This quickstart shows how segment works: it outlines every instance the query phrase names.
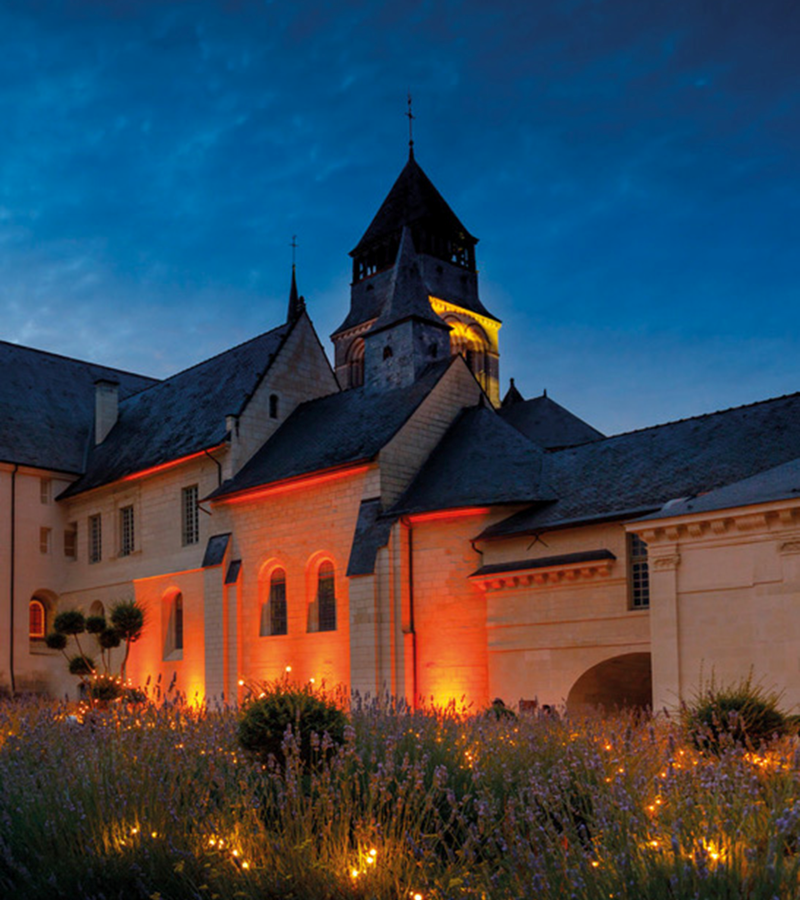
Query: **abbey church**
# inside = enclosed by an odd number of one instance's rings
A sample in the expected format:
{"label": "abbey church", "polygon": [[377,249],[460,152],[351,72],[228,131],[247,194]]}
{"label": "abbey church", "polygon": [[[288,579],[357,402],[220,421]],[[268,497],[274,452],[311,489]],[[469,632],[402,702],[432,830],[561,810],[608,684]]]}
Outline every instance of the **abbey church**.
{"label": "abbey church", "polygon": [[475,240],[416,162],[413,152],[355,248],[349,308],[333,335],[332,365],[292,276],[286,318],[271,330],[163,381],[0,341],[0,691],[76,694],[76,680],[44,640],[59,610],[102,612],[119,600],[137,598],[147,611],[143,637],[133,646],[127,673],[136,684],[174,682],[189,698],[237,700],[250,683],[278,677],[406,698],[412,704],[468,703],[479,709],[498,697],[514,708],[629,704],[673,707],[696,689],[702,672],[724,683],[748,675],[785,690],[786,706],[800,703],[800,394],[785,397],[606,437],[546,395],[525,399],[513,385],[501,391],[499,321],[480,301]]}

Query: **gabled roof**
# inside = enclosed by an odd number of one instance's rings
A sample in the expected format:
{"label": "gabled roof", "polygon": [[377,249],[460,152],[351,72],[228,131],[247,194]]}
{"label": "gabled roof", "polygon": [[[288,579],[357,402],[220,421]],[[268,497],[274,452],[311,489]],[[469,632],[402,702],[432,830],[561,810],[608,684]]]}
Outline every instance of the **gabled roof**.
{"label": "gabled roof", "polygon": [[450,328],[431,308],[428,291],[423,281],[412,237],[408,227],[404,227],[383,311],[368,334],[372,334],[411,318],[419,319],[449,332]]}
{"label": "gabled roof", "polygon": [[476,243],[476,239],[470,234],[417,163],[411,154],[408,161],[361,239],[350,255],[355,256],[390,235],[400,231],[403,227],[423,219],[430,223],[437,231],[462,235],[465,240]]}
{"label": "gabled roof", "polygon": [[394,516],[429,511],[509,503],[541,502],[548,503],[555,499],[555,495],[544,479],[542,471],[545,452],[503,421],[494,410],[482,404],[463,411],[451,426],[406,491],[390,511]]}
{"label": "gabled roof", "polygon": [[98,379],[119,382],[119,396],[124,399],[157,383],[156,379],[5,342],[0,341],[0,461],[77,474],[84,470],[87,447],[94,428],[95,383]]}
{"label": "gabled roof", "polygon": [[277,431],[261,448],[233,479],[226,482],[209,496],[217,498],[291,478],[374,458],[382,448],[399,430],[428,395],[451,365],[450,359],[434,363],[413,385],[376,394],[363,386],[300,404]]}
{"label": "gabled roof", "polygon": [[750,477],[700,495],[680,499],[669,502],[658,512],[643,518],[647,520],[670,518],[686,515],[754,505],[785,500],[800,500],[800,457]]}
{"label": "gabled roof", "polygon": [[217,446],[227,439],[226,415],[239,415],[269,368],[292,325],[287,323],[179,373],[120,403],[118,421],[102,443],[91,448],[85,475],[71,486],[63,496],[68,496],[106,484],[132,474]]}
{"label": "gabled roof", "polygon": [[577,445],[604,438],[603,434],[545,395],[524,401],[512,384],[499,412],[500,416],[524,435],[544,448],[553,449]]}
{"label": "gabled roof", "polygon": [[800,393],[657,426],[550,453],[545,460],[544,475],[560,499],[546,508],[530,508],[487,528],[480,537],[496,537],[541,531],[596,520],[640,516],[659,510],[668,500],[712,491],[796,459],[800,445]]}

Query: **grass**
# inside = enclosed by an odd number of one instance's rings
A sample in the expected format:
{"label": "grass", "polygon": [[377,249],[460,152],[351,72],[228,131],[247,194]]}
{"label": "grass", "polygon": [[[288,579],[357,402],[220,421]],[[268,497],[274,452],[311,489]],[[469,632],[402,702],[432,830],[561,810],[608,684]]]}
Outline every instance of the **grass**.
{"label": "grass", "polygon": [[342,748],[309,772],[290,739],[285,768],[252,762],[236,745],[237,715],[227,709],[196,710],[178,701],[101,713],[82,725],[69,722],[66,708],[34,701],[0,703],[0,896],[80,900],[277,898],[379,900],[466,898],[551,898],[655,900],[800,898],[800,804],[797,800],[800,759],[788,737],[753,752],[733,745],[717,756],[698,752],[677,721],[620,716],[588,719],[466,717],[453,710],[399,714],[376,704],[354,705]]}

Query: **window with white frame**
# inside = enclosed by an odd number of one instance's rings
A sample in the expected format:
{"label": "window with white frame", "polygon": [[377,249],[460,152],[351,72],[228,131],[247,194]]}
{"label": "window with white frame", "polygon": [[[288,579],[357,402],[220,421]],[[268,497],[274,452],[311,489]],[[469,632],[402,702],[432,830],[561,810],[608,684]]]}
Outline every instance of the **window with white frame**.
{"label": "window with white frame", "polygon": [[182,542],[183,546],[187,546],[195,544],[199,542],[198,486],[197,484],[182,488],[181,502],[182,504]]}
{"label": "window with white frame", "polygon": [[131,505],[119,508],[120,532],[120,543],[119,556],[127,556],[134,552],[135,543],[134,518],[134,507]]}
{"label": "window with white frame", "polygon": [[650,604],[648,550],[647,544],[635,534],[629,534],[628,539],[629,571],[630,575],[630,605],[632,609],[648,609]]}
{"label": "window with white frame", "polygon": [[40,478],[40,500],[42,504],[48,504],[51,502],[52,492],[52,483],[50,478]]}
{"label": "window with white frame", "polygon": [[40,552],[43,554],[51,554],[52,533],[52,529],[45,527],[40,527]]}
{"label": "window with white frame", "polygon": [[88,524],[88,559],[89,563],[97,563],[101,561],[102,557],[102,521],[100,513],[89,517]]}

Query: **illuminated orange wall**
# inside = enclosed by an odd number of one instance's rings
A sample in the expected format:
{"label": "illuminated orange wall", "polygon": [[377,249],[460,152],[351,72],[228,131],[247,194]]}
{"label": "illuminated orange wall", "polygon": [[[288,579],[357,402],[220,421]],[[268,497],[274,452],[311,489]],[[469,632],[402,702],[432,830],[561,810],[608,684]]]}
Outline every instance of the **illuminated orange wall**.
{"label": "illuminated orange wall", "polygon": [[[350,473],[338,473],[329,479],[317,479],[311,487],[281,490],[254,498],[238,497],[235,503],[219,504],[214,512],[228,517],[235,541],[232,555],[242,560],[239,589],[240,629],[238,677],[247,682],[285,677],[287,666],[291,666],[290,679],[305,682],[313,678],[318,686],[324,681],[328,686],[350,685],[350,640],[347,566],[366,474],[365,467]],[[324,558],[334,563],[337,606],[337,629],[331,632],[308,632],[308,605],[316,596],[316,573],[318,565]],[[268,598],[270,573],[278,565],[286,572],[288,635],[260,636],[261,603]]]}
{"label": "illuminated orange wall", "polygon": [[[205,696],[205,659],[203,570],[187,572],[140,580],[134,583],[135,597],[145,608],[146,624],[142,638],[131,647],[127,674],[135,685],[144,685],[149,675],[151,691],[160,676],[163,691],[175,677],[175,689],[180,690],[191,701]],[[181,659],[164,659],[167,625],[164,598],[177,590],[183,594],[184,624],[184,646]]]}
{"label": "illuminated orange wall", "polygon": [[470,542],[490,521],[486,513],[478,513],[466,516],[431,518],[412,525],[414,601],[414,620],[416,636],[416,665],[417,695],[425,703],[445,704],[452,700],[460,704],[462,696],[477,709],[489,703],[485,598],[482,592],[468,581],[468,576],[481,565],[480,555],[473,550]]}

